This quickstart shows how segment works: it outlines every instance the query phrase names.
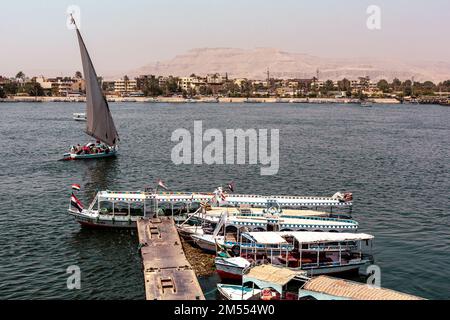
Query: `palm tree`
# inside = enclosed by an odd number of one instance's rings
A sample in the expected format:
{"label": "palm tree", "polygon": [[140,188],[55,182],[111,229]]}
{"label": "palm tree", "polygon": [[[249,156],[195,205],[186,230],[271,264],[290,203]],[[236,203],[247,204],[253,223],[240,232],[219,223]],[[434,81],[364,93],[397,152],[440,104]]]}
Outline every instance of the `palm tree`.
{"label": "palm tree", "polygon": [[126,74],[124,77],[124,82],[125,90],[126,94],[128,92],[129,78]]}
{"label": "palm tree", "polygon": [[25,79],[25,74],[21,71],[19,71],[16,76],[15,78],[17,79],[21,79],[23,82]]}

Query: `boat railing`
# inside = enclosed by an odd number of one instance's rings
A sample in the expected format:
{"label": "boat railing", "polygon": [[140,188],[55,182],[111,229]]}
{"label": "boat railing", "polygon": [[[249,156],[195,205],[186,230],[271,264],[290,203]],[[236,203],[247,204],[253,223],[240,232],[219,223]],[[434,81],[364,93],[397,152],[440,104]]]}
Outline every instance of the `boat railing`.
{"label": "boat railing", "polygon": [[308,250],[316,252],[319,251],[323,252],[324,251],[353,251],[358,249],[358,246],[354,245],[340,245],[342,246],[336,245],[331,245],[329,246],[310,246],[310,247],[306,249],[302,249],[303,252],[308,251]]}
{"label": "boat railing", "polygon": [[92,211],[94,206],[97,201],[99,196],[99,192],[97,192],[96,196],[95,196],[90,205],[88,208],[88,212],[91,212]]}
{"label": "boat railing", "polygon": [[322,221],[336,222],[345,223],[358,224],[357,221],[356,221],[352,219],[345,219],[326,217],[321,217],[301,216],[294,216],[282,215],[279,217],[286,219],[296,219]]}
{"label": "boat railing", "polygon": [[303,263],[302,262],[301,267],[305,269],[311,269],[319,267],[331,267],[344,266],[351,265],[356,263],[357,264],[361,262],[363,260],[359,259],[352,259],[354,260],[344,261],[346,260],[339,261],[335,261],[321,262],[320,261],[318,265],[317,262],[307,263]]}

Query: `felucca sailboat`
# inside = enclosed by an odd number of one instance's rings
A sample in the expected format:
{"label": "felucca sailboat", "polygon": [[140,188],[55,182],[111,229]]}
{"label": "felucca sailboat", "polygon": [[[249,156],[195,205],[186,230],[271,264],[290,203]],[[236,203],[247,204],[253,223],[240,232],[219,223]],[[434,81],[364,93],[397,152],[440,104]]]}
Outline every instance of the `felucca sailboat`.
{"label": "felucca sailboat", "polygon": [[70,152],[64,154],[64,160],[71,160],[94,159],[116,156],[118,150],[117,145],[120,139],[117,131],[106,99],[99,84],[97,75],[90,57],[82,37],[73,17],[72,22],[75,26],[79,44],[83,68],[83,71],[86,84],[86,98],[87,106],[86,111],[87,123],[85,133],[97,140],[82,146],[79,144],[70,148]]}

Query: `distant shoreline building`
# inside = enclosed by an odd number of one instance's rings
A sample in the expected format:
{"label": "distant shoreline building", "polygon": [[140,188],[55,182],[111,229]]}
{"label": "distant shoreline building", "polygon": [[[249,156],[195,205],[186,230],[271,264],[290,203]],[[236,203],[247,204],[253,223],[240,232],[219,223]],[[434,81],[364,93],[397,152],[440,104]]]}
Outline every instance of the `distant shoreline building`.
{"label": "distant shoreline building", "polygon": [[[429,81],[422,83],[409,80],[403,81],[396,79],[390,83],[386,81],[373,82],[368,76],[362,76],[355,79],[344,79],[337,81],[319,79],[315,76],[311,78],[293,78],[285,79],[270,77],[264,80],[255,80],[243,78],[229,78],[227,74],[211,73],[204,75],[192,75],[187,77],[144,75],[131,79],[126,76],[118,80],[108,81],[99,78],[105,95],[113,97],[164,96],[180,96],[192,98],[197,96],[226,97],[259,97],[288,98],[329,97],[338,98],[351,97],[355,98],[374,97],[406,97],[416,95],[442,95],[450,91],[450,80],[435,84]],[[0,92],[1,96],[14,95],[26,96],[33,95],[38,91],[33,90],[33,83],[39,84],[39,95],[68,97],[75,96],[84,96],[86,88],[85,83],[79,72],[75,77],[65,77],[47,78],[43,76],[34,77],[30,79],[21,73],[21,77],[13,78],[0,77]]]}

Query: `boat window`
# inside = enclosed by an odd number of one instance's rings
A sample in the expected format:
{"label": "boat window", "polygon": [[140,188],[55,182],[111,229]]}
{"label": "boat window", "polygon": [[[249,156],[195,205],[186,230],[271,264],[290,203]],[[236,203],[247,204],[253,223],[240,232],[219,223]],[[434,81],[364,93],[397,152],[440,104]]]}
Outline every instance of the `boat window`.
{"label": "boat window", "polygon": [[256,289],[262,289],[260,288],[259,287],[259,286],[250,281],[248,281],[242,284],[244,285],[242,286],[251,288],[254,287]]}
{"label": "boat window", "polygon": [[105,214],[112,214],[113,209],[113,205],[112,202],[106,201],[101,201],[100,204],[100,213]]}
{"label": "boat window", "polygon": [[130,215],[133,216],[143,216],[144,214],[144,203],[142,202],[132,202],[134,203],[130,203]]}
{"label": "boat window", "polygon": [[257,227],[252,230],[255,232],[261,232],[265,231],[265,229],[260,227]]}
{"label": "boat window", "polygon": [[115,202],[114,205],[114,214],[128,215],[128,203],[126,202]]}

